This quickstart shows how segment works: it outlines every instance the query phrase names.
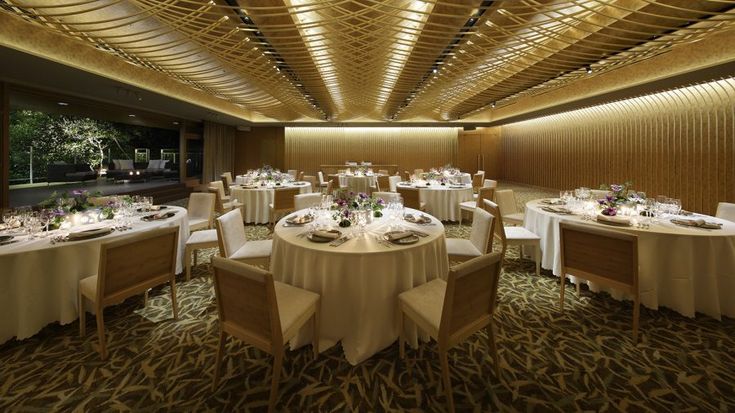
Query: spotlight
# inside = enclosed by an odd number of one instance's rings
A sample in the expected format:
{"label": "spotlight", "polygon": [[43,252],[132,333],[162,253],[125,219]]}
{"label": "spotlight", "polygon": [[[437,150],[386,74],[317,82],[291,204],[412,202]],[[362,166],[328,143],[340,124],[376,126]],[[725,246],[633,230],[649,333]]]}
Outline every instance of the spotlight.
{"label": "spotlight", "polygon": [[58,102],[56,103],[60,106],[67,106],[70,104],[66,102]]}
{"label": "spotlight", "polygon": [[492,108],[495,108],[496,104],[495,102],[492,102],[491,105]]}
{"label": "spotlight", "polygon": [[129,114],[128,116],[132,118],[136,117],[136,115],[134,114]]}
{"label": "spotlight", "polygon": [[592,70],[591,66],[587,66],[589,67],[586,67],[586,72],[587,74],[591,74],[593,72],[593,68]]}

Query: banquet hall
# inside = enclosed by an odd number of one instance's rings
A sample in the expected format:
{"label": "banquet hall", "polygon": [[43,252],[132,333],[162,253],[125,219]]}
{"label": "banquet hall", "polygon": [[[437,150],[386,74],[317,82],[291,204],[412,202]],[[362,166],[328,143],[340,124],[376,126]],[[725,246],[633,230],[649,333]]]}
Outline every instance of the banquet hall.
{"label": "banquet hall", "polygon": [[735,411],[735,0],[0,0],[0,411],[312,411],[316,412],[655,411]]}

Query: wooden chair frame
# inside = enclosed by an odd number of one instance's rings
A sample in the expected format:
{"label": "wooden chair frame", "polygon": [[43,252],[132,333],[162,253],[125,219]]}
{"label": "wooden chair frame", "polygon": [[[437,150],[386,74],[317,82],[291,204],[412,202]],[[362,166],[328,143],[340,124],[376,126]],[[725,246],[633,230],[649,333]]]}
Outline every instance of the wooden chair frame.
{"label": "wooden chair frame", "polygon": [[536,276],[540,276],[540,267],[542,258],[542,254],[540,240],[509,240],[506,235],[502,216],[501,216],[499,208],[495,203],[487,199],[483,200],[483,208],[495,217],[495,222],[494,237],[499,239],[501,245],[503,258],[505,258],[506,251],[509,246],[519,246],[519,259],[522,259],[522,247],[526,245],[534,247],[535,251]]}
{"label": "wooden chair frame", "polygon": [[294,196],[299,194],[300,192],[299,188],[282,188],[280,189],[274,189],[273,201],[269,216],[270,223],[274,226],[277,221],[277,217],[294,211]]}
{"label": "wooden chair frame", "polygon": [[408,208],[412,208],[420,211],[424,211],[424,208],[421,204],[420,197],[420,193],[418,188],[406,188],[398,187],[397,191],[403,199],[403,203],[404,207]]}

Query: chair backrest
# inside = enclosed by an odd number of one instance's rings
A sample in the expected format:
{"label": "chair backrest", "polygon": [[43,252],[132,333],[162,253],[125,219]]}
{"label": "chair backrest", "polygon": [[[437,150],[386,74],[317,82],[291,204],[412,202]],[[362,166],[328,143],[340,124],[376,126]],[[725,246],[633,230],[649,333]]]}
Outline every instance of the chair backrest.
{"label": "chair backrest", "polygon": [[[389,179],[389,191],[392,192],[396,192],[397,185],[402,179],[400,175],[396,175],[394,176],[390,176]],[[384,189],[380,189],[384,191],[386,190]]]}
{"label": "chair backrest", "polygon": [[319,183],[320,185],[326,182],[324,179],[324,175],[322,171],[318,171],[318,175]]}
{"label": "chair backrest", "polygon": [[271,353],[273,348],[280,348],[283,339],[277,302],[272,274],[254,266],[220,257],[214,256],[212,260],[214,271],[214,285],[220,325],[223,330],[237,337],[247,343]]}
{"label": "chair backrest", "polygon": [[401,195],[395,192],[376,191],[372,193],[372,197],[375,199],[379,199],[377,198],[383,199],[386,203],[391,202],[396,202],[400,201]]}
{"label": "chair backrest", "polygon": [[227,182],[227,179],[223,176],[221,176],[221,181],[223,189],[225,195],[230,195],[230,188]]}
{"label": "chair backrest", "polygon": [[302,180],[311,184],[311,190],[312,192],[317,191],[318,187],[319,189],[319,184],[315,176],[308,175],[304,175]]}
{"label": "chair backrest", "polygon": [[188,202],[187,210],[189,219],[195,218],[196,219],[207,219],[209,224],[208,227],[212,226],[215,208],[216,198],[216,193],[191,193]]}
{"label": "chair backrest", "polygon": [[389,175],[389,171],[384,169],[379,169],[378,172],[378,174],[383,175],[387,175],[385,176]]}
{"label": "chair backrest", "polygon": [[326,189],[326,194],[328,195],[332,195],[334,190],[334,179],[330,179],[328,182]]}
{"label": "chair backrest", "polygon": [[494,217],[494,224],[493,222],[494,230],[494,237],[499,239],[501,243],[502,250],[502,254],[504,254],[506,250],[507,246],[507,240],[500,210],[497,204],[488,199],[484,199],[482,205],[483,209],[489,213]]}
{"label": "chair backrest", "polygon": [[493,215],[481,208],[477,207],[473,213],[473,219],[470,236],[470,241],[477,249],[483,253],[491,252],[491,245],[490,241],[493,231],[494,220]]}
{"label": "chair backrest", "polygon": [[420,209],[420,202],[419,189],[415,188],[410,188],[398,187],[397,192],[403,199],[403,203],[404,207],[408,208],[412,208],[418,210]]}
{"label": "chair backrest", "polygon": [[297,210],[318,206],[321,204],[322,199],[322,195],[319,191],[314,193],[298,194],[294,196],[294,209]]}
{"label": "chair backrest", "polygon": [[379,175],[377,178],[377,185],[378,189],[376,190],[384,192],[390,191],[390,177],[386,175]]}
{"label": "chair backrest", "polygon": [[220,253],[221,256],[226,258],[229,257],[247,242],[242,215],[239,208],[237,208],[220,216],[216,220],[216,227]]}
{"label": "chair backrest", "polygon": [[518,212],[517,205],[513,190],[509,189],[504,190],[499,190],[495,191],[495,199],[500,211],[501,215],[505,216],[508,215],[513,214]]}
{"label": "chair backrest", "polygon": [[293,179],[297,179],[298,171],[298,170],[289,169],[288,171],[287,169],[287,173],[292,176]]}
{"label": "chair backrest", "polygon": [[716,217],[724,219],[735,222],[735,203],[719,202],[716,213]]}
{"label": "chair backrest", "polygon": [[485,327],[491,322],[497,301],[497,293],[501,264],[501,253],[491,253],[474,258],[451,268],[447,280],[447,286],[443,304],[438,337],[439,346],[448,347],[464,340],[477,331]]}
{"label": "chair backrest", "polygon": [[299,181],[303,181],[304,179],[304,171],[300,171],[297,176],[296,180]]}
{"label": "chair backrest", "polygon": [[482,187],[484,179],[484,172],[480,173],[479,171],[478,173],[474,174],[472,180],[472,186],[475,191],[479,190],[480,187]]}
{"label": "chair backrest", "polygon": [[486,199],[490,200],[494,199],[495,188],[489,187],[481,187],[478,191],[478,196],[476,202],[476,206],[480,208],[484,208],[483,205],[483,201]]}
{"label": "chair backrest", "polygon": [[497,181],[489,179],[484,179],[483,186],[484,187],[497,188]]}
{"label": "chair backrest", "polygon": [[233,180],[232,173],[230,172],[224,172],[221,176],[224,180],[224,182],[223,182],[226,188],[228,188],[233,184]]}
{"label": "chair backrest", "polygon": [[216,212],[221,214],[226,212],[225,210],[224,203],[220,195],[220,190],[216,188],[212,187],[208,187],[208,192],[215,195],[215,210]]}
{"label": "chair backrest", "polygon": [[219,196],[221,200],[225,200],[225,193],[223,181],[219,180],[221,181],[214,181],[210,182],[209,187],[211,187],[216,188],[219,192]]}
{"label": "chair backrest", "polygon": [[597,283],[602,284],[628,292],[637,292],[638,286],[638,237],[633,234],[563,221],[559,223],[561,259],[563,274],[576,276]]}
{"label": "chair backrest", "polygon": [[299,194],[300,191],[299,188],[280,188],[280,189],[274,189],[273,209],[278,211],[279,210],[290,210],[295,208],[294,200],[294,196]]}
{"label": "chair backrest", "polygon": [[414,175],[417,177],[415,178],[420,178],[424,171],[423,169],[414,169]]}
{"label": "chair backrest", "polygon": [[158,228],[102,244],[100,250],[97,291],[101,299],[97,300],[98,309],[113,303],[120,302],[126,298],[143,292],[152,287],[171,280],[175,275],[179,226]]}

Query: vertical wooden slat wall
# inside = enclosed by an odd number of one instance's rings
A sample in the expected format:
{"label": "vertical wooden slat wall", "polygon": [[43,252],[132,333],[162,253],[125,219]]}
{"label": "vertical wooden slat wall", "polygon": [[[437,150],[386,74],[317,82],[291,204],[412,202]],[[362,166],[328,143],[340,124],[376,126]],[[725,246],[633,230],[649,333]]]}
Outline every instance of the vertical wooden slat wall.
{"label": "vertical wooden slat wall", "polygon": [[706,83],[502,126],[503,179],[510,181],[556,189],[570,189],[582,186],[597,187],[601,184],[631,181],[637,190],[645,191],[648,196],[663,195],[681,199],[685,209],[714,214],[718,201],[735,202],[735,77]]}
{"label": "vertical wooden slat wall", "polygon": [[368,161],[374,164],[394,164],[399,166],[399,170],[425,169],[442,166],[449,163],[456,163],[457,155],[457,129],[449,127],[408,127],[404,128],[394,127],[319,127],[315,128],[305,127],[287,127],[285,133],[285,156],[287,169],[296,169],[305,171],[309,174],[315,174],[323,164],[343,164],[347,161]]}

